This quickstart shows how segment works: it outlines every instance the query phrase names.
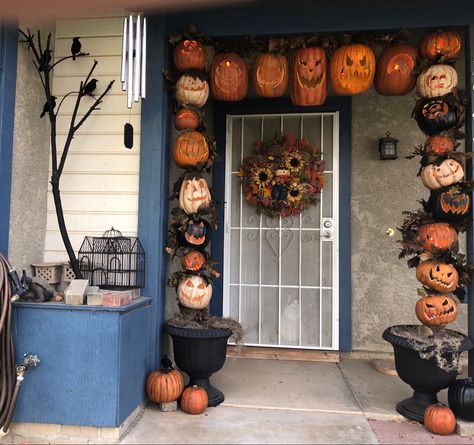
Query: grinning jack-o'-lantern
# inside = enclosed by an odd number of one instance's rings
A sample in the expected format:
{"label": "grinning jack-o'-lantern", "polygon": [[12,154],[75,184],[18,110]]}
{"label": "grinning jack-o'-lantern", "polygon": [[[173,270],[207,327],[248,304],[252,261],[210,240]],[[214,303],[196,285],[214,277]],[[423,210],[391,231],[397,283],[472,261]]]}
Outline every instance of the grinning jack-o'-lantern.
{"label": "grinning jack-o'-lantern", "polygon": [[184,270],[193,271],[197,271],[201,270],[205,262],[205,257],[200,251],[192,250],[187,253],[181,257],[181,265]]}
{"label": "grinning jack-o'-lantern", "polygon": [[176,91],[175,96],[178,103],[184,106],[194,106],[200,108],[204,106],[209,96],[209,86],[207,81],[195,76],[188,74],[183,74],[178,80],[176,84]]}
{"label": "grinning jack-o'-lantern", "polygon": [[425,35],[420,44],[420,54],[424,57],[434,60],[441,56],[447,59],[454,59],[458,57],[461,47],[461,36],[456,32],[448,31],[450,32],[437,31],[435,32],[431,32]]}
{"label": "grinning jack-o'-lantern", "polygon": [[375,70],[375,57],[373,52],[368,46],[360,44],[352,44],[350,45],[343,45],[336,50],[330,62],[330,74],[332,86],[336,94],[343,95],[351,95],[361,93],[369,89],[374,78]]}
{"label": "grinning jack-o'-lantern", "polygon": [[177,291],[178,299],[182,306],[192,309],[203,309],[208,305],[212,295],[212,285],[205,280],[200,276],[191,275],[182,279],[178,286]]}
{"label": "grinning jack-o'-lantern", "polygon": [[190,219],[186,224],[183,231],[179,233],[179,243],[183,246],[191,247],[199,250],[203,250],[208,244],[210,240],[211,236],[211,226],[206,220],[202,219]]}
{"label": "grinning jack-o'-lantern", "polygon": [[322,48],[316,47],[300,48],[296,53],[294,59],[292,69],[291,99],[294,104],[300,106],[318,106],[325,102],[327,95],[327,60],[325,52]]}
{"label": "grinning jack-o'-lantern", "polygon": [[241,100],[246,96],[248,87],[248,70],[245,61],[238,55],[234,53],[223,53],[216,56],[213,62],[210,73],[211,85],[211,89],[214,99],[222,101],[237,101]]}
{"label": "grinning jack-o'-lantern", "polygon": [[432,191],[428,202],[431,211],[434,218],[444,221],[454,222],[467,217],[470,209],[470,198],[469,194],[462,191],[460,187],[454,185],[453,187],[445,188]]}
{"label": "grinning jack-o'-lantern", "polygon": [[177,130],[183,130],[187,129],[194,130],[199,126],[200,119],[198,113],[191,109],[185,108],[181,108],[176,114],[174,120],[175,126]]}
{"label": "grinning jack-o'-lantern", "polygon": [[259,55],[255,63],[253,74],[253,84],[257,94],[263,97],[281,97],[285,92],[288,85],[289,71],[287,58],[283,55],[276,55],[269,53]]}
{"label": "grinning jack-o'-lantern", "polygon": [[173,53],[173,60],[176,67],[179,71],[195,70],[199,71],[203,71],[205,68],[206,59],[204,46],[199,41],[188,39],[186,39],[177,44]]}
{"label": "grinning jack-o'-lantern", "polygon": [[449,65],[441,64],[433,65],[425,69],[417,78],[417,91],[419,95],[425,98],[430,98],[442,96],[451,93],[458,83],[458,78],[456,70]]}
{"label": "grinning jack-o'-lantern", "polygon": [[210,192],[205,179],[193,177],[189,179],[184,179],[181,186],[179,197],[179,207],[188,214],[194,214],[209,207],[211,200]]}
{"label": "grinning jack-o'-lantern", "polygon": [[430,295],[421,298],[416,302],[415,312],[418,319],[424,326],[437,326],[449,324],[457,318],[458,311],[458,307],[457,303],[453,297],[447,294],[441,294],[439,295]]}
{"label": "grinning jack-o'-lantern", "polygon": [[436,254],[441,251],[455,250],[458,244],[458,235],[456,229],[447,223],[433,223],[422,225],[419,229],[416,237],[416,241],[420,247],[424,251]]}
{"label": "grinning jack-o'-lantern", "polygon": [[394,96],[405,95],[412,91],[416,82],[416,77],[412,74],[416,65],[418,56],[416,48],[411,45],[395,45],[384,49],[377,62],[374,84],[376,91],[380,94],[390,96]]}
{"label": "grinning jack-o'-lantern", "polygon": [[429,164],[421,169],[421,179],[424,186],[432,190],[451,185],[462,180],[464,176],[464,170],[460,163],[452,159],[446,159],[439,165]]}
{"label": "grinning jack-o'-lantern", "polygon": [[452,264],[448,264],[435,260],[428,260],[422,262],[417,266],[416,275],[417,280],[431,289],[440,293],[448,293],[452,292],[457,288],[459,280],[459,276],[457,271]]}
{"label": "grinning jack-o'-lantern", "polygon": [[173,147],[173,159],[177,166],[184,169],[187,168],[198,168],[208,160],[209,156],[209,146],[205,137],[202,133],[195,131],[189,131],[179,135],[177,138]]}
{"label": "grinning jack-o'-lantern", "polygon": [[458,123],[458,113],[452,105],[441,99],[431,99],[423,102],[418,108],[415,114],[415,118],[420,129],[427,135],[433,135],[455,127]]}
{"label": "grinning jack-o'-lantern", "polygon": [[429,155],[440,156],[444,156],[449,153],[453,151],[456,147],[456,143],[455,139],[449,136],[439,135],[433,135],[426,140],[424,146],[425,150]]}

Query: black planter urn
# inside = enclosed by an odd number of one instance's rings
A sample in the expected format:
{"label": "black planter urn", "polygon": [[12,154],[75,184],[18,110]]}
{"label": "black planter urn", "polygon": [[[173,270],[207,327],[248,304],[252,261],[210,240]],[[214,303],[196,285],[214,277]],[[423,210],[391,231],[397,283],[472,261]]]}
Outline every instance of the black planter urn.
{"label": "black planter urn", "polygon": [[[414,347],[407,337],[392,332],[392,328],[406,328],[415,330],[419,326],[413,325],[406,325],[404,326],[395,326],[387,328],[384,332],[382,336],[385,340],[392,344],[394,351],[395,365],[398,375],[402,380],[413,388],[414,392],[412,397],[401,401],[396,405],[396,411],[408,419],[418,421],[424,424],[424,411],[428,405],[438,402],[437,393],[441,390],[448,387],[456,378],[459,373],[455,370],[447,372],[439,367],[434,357],[427,359],[421,358],[418,351]],[[443,357],[449,361],[455,356],[472,348],[473,344],[469,338],[459,333],[453,331],[447,330],[447,332],[454,333],[462,338],[457,349],[453,349],[444,353]]]}
{"label": "black planter urn", "polygon": [[224,394],[218,389],[211,385],[209,380],[210,376],[221,369],[225,362],[227,347],[227,341],[231,334],[231,330],[214,328],[202,329],[196,329],[177,327],[165,323],[164,331],[171,336],[173,344],[174,358],[178,368],[185,372],[190,378],[189,382],[187,386],[197,385],[205,389],[208,395],[208,406],[215,407],[224,401]]}

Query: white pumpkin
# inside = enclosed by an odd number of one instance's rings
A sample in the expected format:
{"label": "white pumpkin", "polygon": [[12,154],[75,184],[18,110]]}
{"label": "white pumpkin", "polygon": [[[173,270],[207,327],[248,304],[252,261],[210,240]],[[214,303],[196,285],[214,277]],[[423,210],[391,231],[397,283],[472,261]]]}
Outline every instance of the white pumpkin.
{"label": "white pumpkin", "polygon": [[421,175],[422,183],[428,188],[432,190],[451,185],[462,180],[464,176],[464,173],[462,165],[453,159],[445,159],[439,166],[432,164],[430,164],[422,168]]}
{"label": "white pumpkin", "polygon": [[449,65],[443,64],[435,64],[424,70],[422,72],[417,79],[417,93],[424,98],[430,98],[442,96],[451,93],[458,83],[458,76],[456,70]]}
{"label": "white pumpkin", "polygon": [[181,209],[188,214],[194,214],[201,210],[209,207],[211,200],[211,195],[205,179],[203,178],[197,178],[193,177],[192,179],[184,179],[181,186],[179,197],[179,204]]}
{"label": "white pumpkin", "polygon": [[184,278],[178,285],[177,292],[178,299],[182,306],[192,309],[204,309],[209,303],[212,296],[212,284],[207,282],[200,276],[191,276],[191,275]]}
{"label": "white pumpkin", "polygon": [[176,94],[175,92],[176,99],[182,106],[194,106],[200,108],[204,106],[209,96],[209,86],[207,80],[202,80],[198,77],[194,77],[188,74],[183,74],[178,80],[176,84]]}

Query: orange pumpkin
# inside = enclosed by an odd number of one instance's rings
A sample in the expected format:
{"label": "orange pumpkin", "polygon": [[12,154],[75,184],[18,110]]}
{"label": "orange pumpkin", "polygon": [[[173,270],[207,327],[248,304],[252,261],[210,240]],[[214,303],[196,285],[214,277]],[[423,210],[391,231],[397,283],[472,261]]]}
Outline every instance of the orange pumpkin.
{"label": "orange pumpkin", "polygon": [[376,91],[380,94],[390,96],[396,96],[405,95],[412,91],[416,82],[416,78],[413,74],[417,61],[418,54],[416,48],[411,45],[395,45],[384,49],[379,58],[377,63],[374,83]]}
{"label": "orange pumpkin", "polygon": [[168,403],[177,400],[183,391],[184,385],[183,377],[179,371],[170,367],[167,368],[162,366],[159,370],[152,371],[147,377],[146,388],[146,392],[149,399],[158,403]]}
{"label": "orange pumpkin", "polygon": [[375,57],[373,52],[368,46],[360,44],[342,45],[335,51],[330,63],[330,74],[332,86],[335,93],[341,95],[352,95],[361,93],[369,89],[372,84],[375,73]]}
{"label": "orange pumpkin", "polygon": [[191,414],[200,414],[206,410],[208,403],[208,397],[207,393],[205,389],[197,386],[196,384],[185,389],[182,394],[181,401],[181,409],[185,412]]}
{"label": "orange pumpkin", "polygon": [[416,304],[415,313],[419,321],[426,326],[437,326],[449,324],[457,318],[458,310],[458,306],[456,300],[449,294],[433,294],[419,299]]}
{"label": "orange pumpkin", "polygon": [[200,121],[199,116],[196,111],[186,108],[182,108],[176,113],[174,121],[177,130],[183,130],[188,129],[195,130],[198,126]]}
{"label": "orange pumpkin", "polygon": [[209,146],[206,139],[202,133],[195,131],[190,131],[180,134],[176,140],[173,149],[173,159],[176,165],[181,168],[196,168],[205,163],[209,157]]}
{"label": "orange pumpkin", "polygon": [[447,293],[452,292],[457,288],[459,280],[459,275],[453,264],[447,264],[437,260],[428,260],[422,262],[417,266],[416,273],[416,278],[424,285],[435,291],[442,293]]}
{"label": "orange pumpkin", "polygon": [[450,225],[446,223],[433,223],[423,225],[419,228],[416,240],[417,242],[424,251],[432,253],[437,253],[437,251],[450,250],[456,246],[458,242],[458,235],[456,230]]}
{"label": "orange pumpkin", "polygon": [[204,46],[199,41],[195,40],[186,39],[177,44],[173,53],[173,60],[177,69],[181,71],[194,70],[203,71],[205,68],[206,59]]}
{"label": "orange pumpkin", "polygon": [[237,101],[241,100],[246,96],[248,87],[248,70],[244,60],[238,55],[234,53],[223,53],[216,56],[213,62],[210,73],[210,79],[211,89],[214,99],[222,101]]}
{"label": "orange pumpkin", "polygon": [[287,58],[283,55],[276,55],[269,53],[259,55],[255,63],[253,74],[253,84],[256,91],[257,95],[264,97],[279,97],[284,94],[288,86],[289,72]]}
{"label": "orange pumpkin", "polygon": [[435,32],[431,32],[425,35],[421,42],[419,50],[421,55],[431,60],[435,60],[439,57],[444,57],[449,60],[457,58],[460,52],[461,46],[461,36],[456,32],[449,32],[437,31]]}
{"label": "orange pumpkin", "polygon": [[291,99],[294,104],[300,106],[318,106],[325,102],[327,95],[327,62],[326,55],[323,49],[318,47],[309,47],[299,49],[296,53],[293,63],[292,74]]}
{"label": "orange pumpkin", "polygon": [[455,431],[456,423],[456,419],[454,414],[452,410],[448,407],[439,403],[437,404],[432,404],[427,407],[424,413],[424,424],[427,429],[432,433],[442,435],[447,435],[452,433]]}
{"label": "orange pumpkin", "polygon": [[449,136],[439,135],[433,135],[427,139],[424,145],[426,152],[431,155],[438,156],[444,156],[451,152],[455,150],[456,144],[455,139]]}
{"label": "orange pumpkin", "polygon": [[181,257],[181,265],[184,270],[193,271],[197,271],[201,270],[205,262],[205,258],[202,253],[195,250],[192,250],[187,253]]}

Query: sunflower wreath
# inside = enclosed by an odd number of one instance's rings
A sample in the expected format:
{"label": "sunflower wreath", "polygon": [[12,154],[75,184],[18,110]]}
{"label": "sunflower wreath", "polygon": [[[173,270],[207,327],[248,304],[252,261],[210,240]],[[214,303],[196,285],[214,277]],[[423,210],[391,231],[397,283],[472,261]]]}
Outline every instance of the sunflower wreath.
{"label": "sunflower wreath", "polygon": [[255,154],[244,158],[239,174],[242,181],[243,193],[248,204],[256,207],[257,213],[263,213],[270,217],[296,215],[300,213],[317,202],[324,183],[324,164],[321,158],[320,149],[312,145],[305,139],[297,139],[289,135],[277,135],[269,144],[258,140],[255,144]]}

